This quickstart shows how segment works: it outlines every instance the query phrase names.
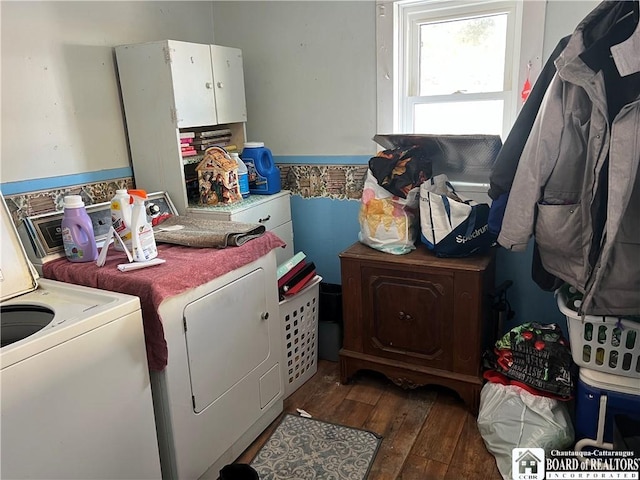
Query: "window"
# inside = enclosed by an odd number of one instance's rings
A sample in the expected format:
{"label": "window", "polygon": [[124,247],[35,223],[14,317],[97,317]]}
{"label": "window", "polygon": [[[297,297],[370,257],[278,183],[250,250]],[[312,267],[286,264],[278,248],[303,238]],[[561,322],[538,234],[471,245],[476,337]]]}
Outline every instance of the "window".
{"label": "window", "polygon": [[377,6],[378,78],[378,132],[385,133],[474,134],[480,133],[506,136],[522,103],[520,96],[525,80],[541,70],[541,61],[545,2],[487,0],[483,1],[398,0],[394,1],[379,1]]}

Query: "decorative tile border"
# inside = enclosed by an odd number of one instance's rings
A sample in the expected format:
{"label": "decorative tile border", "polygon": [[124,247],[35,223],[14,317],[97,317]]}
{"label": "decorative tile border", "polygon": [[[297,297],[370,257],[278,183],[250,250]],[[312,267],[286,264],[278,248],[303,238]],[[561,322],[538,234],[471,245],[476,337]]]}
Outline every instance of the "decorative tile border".
{"label": "decorative tile border", "polygon": [[[360,200],[368,165],[329,165],[279,164],[283,189],[290,190],[293,195],[298,195],[304,198],[325,198],[345,200]],[[110,201],[117,189],[129,189],[134,188],[133,178],[126,177],[106,181],[60,188],[6,196],[5,200],[14,221],[18,226],[25,217],[63,210],[63,196],[70,195],[81,195],[86,205]]]}
{"label": "decorative tile border", "polygon": [[80,195],[86,205],[110,201],[117,189],[129,189],[134,188],[134,183],[132,177],[113,179],[108,181],[68,187],[6,196],[5,200],[15,224],[19,225],[25,217],[63,210],[63,198],[67,195]]}
{"label": "decorative tile border", "polygon": [[332,199],[351,200],[360,200],[368,165],[301,165],[279,164],[283,189],[290,190],[293,195],[298,195],[304,198],[324,197]]}

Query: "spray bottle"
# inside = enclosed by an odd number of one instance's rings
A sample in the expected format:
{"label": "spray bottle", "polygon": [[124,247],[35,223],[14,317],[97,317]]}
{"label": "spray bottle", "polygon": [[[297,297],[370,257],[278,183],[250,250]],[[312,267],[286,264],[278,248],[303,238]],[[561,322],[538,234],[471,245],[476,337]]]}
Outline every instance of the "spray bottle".
{"label": "spray bottle", "polygon": [[[131,197],[126,189],[118,189],[115,196],[111,200],[110,206],[112,225],[117,234],[122,240],[127,249],[131,252],[131,216],[132,212]],[[123,247],[120,242],[115,242],[114,248],[119,251],[124,251]]]}
{"label": "spray bottle", "polygon": [[153,231],[152,226],[147,220],[145,201],[147,197],[146,191],[142,190],[127,190],[133,200],[133,206],[131,214],[131,232],[132,254],[134,261],[141,262],[145,262],[157,257],[158,254]]}

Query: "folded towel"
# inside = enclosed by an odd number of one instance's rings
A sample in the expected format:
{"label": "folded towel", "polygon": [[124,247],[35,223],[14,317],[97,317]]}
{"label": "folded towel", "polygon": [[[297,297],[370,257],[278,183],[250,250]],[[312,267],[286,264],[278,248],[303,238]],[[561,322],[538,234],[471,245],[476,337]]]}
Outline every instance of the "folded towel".
{"label": "folded towel", "polygon": [[229,246],[240,246],[248,241],[261,236],[265,233],[266,229],[264,225],[238,222],[214,220],[185,216],[171,216],[154,227],[155,242],[175,244],[192,247],[225,248]]}

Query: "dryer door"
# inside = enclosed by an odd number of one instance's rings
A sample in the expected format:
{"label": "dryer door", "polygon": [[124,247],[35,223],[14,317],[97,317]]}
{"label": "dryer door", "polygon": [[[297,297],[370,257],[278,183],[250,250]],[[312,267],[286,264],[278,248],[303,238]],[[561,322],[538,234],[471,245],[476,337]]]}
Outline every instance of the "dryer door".
{"label": "dryer door", "polygon": [[199,413],[238,383],[269,357],[269,339],[268,322],[265,317],[266,310],[265,275],[263,269],[257,269],[187,305],[184,310],[187,350],[191,381],[191,386],[195,412]]}

